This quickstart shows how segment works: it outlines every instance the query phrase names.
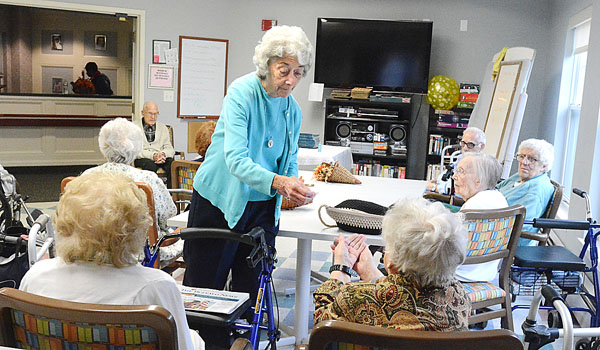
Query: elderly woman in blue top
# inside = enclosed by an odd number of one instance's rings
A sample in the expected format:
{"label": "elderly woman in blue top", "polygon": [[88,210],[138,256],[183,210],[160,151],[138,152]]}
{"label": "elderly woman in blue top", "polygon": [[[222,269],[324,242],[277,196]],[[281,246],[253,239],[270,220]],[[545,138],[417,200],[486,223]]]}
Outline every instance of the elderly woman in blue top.
{"label": "elderly woman in blue top", "polygon": [[[515,158],[519,162],[518,173],[514,174],[497,185],[497,189],[504,195],[509,205],[522,204],[526,209],[526,220],[530,220],[541,217],[544,213],[551,198],[555,190],[547,174],[552,167],[554,156],[553,154],[554,150],[552,145],[544,140],[531,138],[524,141],[519,145],[518,152]],[[537,241],[529,239],[522,238],[518,241],[520,246],[527,245],[535,245]],[[529,225],[524,225],[522,230],[530,232],[537,232],[537,229]]]}
{"label": "elderly woman in blue top", "polygon": [[[298,177],[297,152],[302,113],[298,104],[291,95],[292,91],[309,70],[312,57],[312,45],[300,27],[278,26],[265,33],[260,43],[256,46],[253,61],[258,70],[235,80],[229,87],[222,106],[222,111],[204,160],[194,179],[194,190],[187,227],[204,227],[227,228],[244,233],[257,226],[264,228],[268,244],[273,246],[279,227],[280,207],[283,196],[298,205],[309,203],[315,195]],[[252,272],[244,261],[250,250],[248,246],[221,240],[187,240],[184,246],[184,258],[187,265],[183,285],[222,289],[226,282],[229,270],[232,269],[232,290],[249,292],[254,300],[258,287],[258,276],[260,265]]]}

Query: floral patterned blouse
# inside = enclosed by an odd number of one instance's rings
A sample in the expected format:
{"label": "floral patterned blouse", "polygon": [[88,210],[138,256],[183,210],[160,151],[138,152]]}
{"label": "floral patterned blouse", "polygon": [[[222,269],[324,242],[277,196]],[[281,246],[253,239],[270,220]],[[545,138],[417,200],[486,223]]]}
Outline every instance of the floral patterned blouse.
{"label": "floral patterned blouse", "polygon": [[471,309],[470,302],[462,285],[456,280],[448,283],[442,287],[434,287],[420,288],[410,274],[397,273],[381,278],[376,283],[366,282],[356,282],[345,284],[335,279],[330,279],[321,285],[314,293],[315,312],[314,317],[315,324],[325,320],[340,320],[388,328],[433,331],[468,331],[468,319]]}
{"label": "floral patterned blouse", "polygon": [[[87,170],[82,174],[104,171],[119,173],[123,173],[127,175],[136,182],[143,182],[149,184],[152,189],[154,198],[157,223],[159,230],[159,237],[170,232],[166,221],[177,214],[177,210],[172,198],[163,182],[154,172],[138,169],[126,164],[108,162]],[[180,255],[184,241],[180,240],[171,246],[161,247],[160,260],[171,260],[175,255]]]}

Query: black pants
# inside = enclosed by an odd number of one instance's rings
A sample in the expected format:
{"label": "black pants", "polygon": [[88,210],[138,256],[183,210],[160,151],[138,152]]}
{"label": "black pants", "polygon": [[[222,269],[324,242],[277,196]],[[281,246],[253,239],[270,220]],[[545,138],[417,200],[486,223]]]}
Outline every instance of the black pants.
{"label": "black pants", "polygon": [[[220,289],[224,288],[230,268],[232,272],[232,289],[236,291],[249,292],[252,300],[255,300],[259,284],[260,264],[252,270],[248,267],[245,259],[251,251],[251,247],[237,242],[215,239],[185,240],[184,247],[184,259],[186,263],[186,269],[183,284],[188,286]],[[278,226],[274,226],[275,197],[271,200],[262,202],[249,202],[240,220],[232,230],[237,232],[245,233],[258,226],[265,230],[265,238],[268,245],[274,246]],[[188,227],[209,227],[229,229],[228,225],[221,210],[214,206],[194,190],[188,220]]]}
{"label": "black pants", "polygon": [[167,181],[167,188],[172,188],[171,175],[171,163],[175,160],[171,157],[167,157],[165,163],[161,164],[156,164],[152,159],[144,158],[136,159],[134,162],[134,166],[142,169],[151,171],[156,172],[160,168],[164,169],[166,173]]}
{"label": "black pants", "polygon": [[[230,269],[232,273],[232,290],[249,293],[254,306],[257,295],[261,265],[259,263],[255,269],[249,269],[245,259],[251,251],[251,247],[237,242],[215,239],[197,239],[184,241],[184,258],[186,265],[183,285],[195,287],[211,288],[222,290],[225,285]],[[274,214],[276,199],[274,198],[268,201],[256,202],[249,202],[241,218],[233,229],[233,231],[245,233],[258,226],[264,228],[266,241],[269,246],[274,246],[275,240],[279,227],[274,225]],[[228,225],[221,210],[214,206],[194,190],[192,198],[188,220],[188,227],[209,227],[229,229]],[[203,327],[199,331],[207,345],[229,348],[228,339],[229,330]]]}

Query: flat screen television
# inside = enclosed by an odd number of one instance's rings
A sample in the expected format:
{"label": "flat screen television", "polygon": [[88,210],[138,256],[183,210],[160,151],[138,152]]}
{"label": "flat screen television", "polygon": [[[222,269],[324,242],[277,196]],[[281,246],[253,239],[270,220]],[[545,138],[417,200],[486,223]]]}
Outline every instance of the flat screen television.
{"label": "flat screen television", "polygon": [[426,93],[429,74],[433,21],[409,21],[371,20],[336,18],[317,18],[317,33],[315,67],[315,82],[324,83],[325,87],[334,88],[372,87],[376,90],[384,90],[419,93]]}

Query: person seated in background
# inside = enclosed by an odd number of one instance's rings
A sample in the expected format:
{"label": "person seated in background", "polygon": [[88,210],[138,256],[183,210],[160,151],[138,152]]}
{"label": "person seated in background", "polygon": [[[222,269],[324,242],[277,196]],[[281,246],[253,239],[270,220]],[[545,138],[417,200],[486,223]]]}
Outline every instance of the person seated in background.
{"label": "person seated in background", "polygon": [[207,150],[211,143],[212,133],[213,135],[216,125],[216,121],[205,121],[207,122],[202,122],[198,129],[196,133],[195,142],[195,146],[197,150],[198,156],[194,161],[203,162]]}
{"label": "person seated in background", "polygon": [[[463,287],[454,277],[456,267],[464,261],[467,244],[467,236],[461,215],[449,212],[441,203],[432,203],[422,198],[400,200],[387,212],[383,219],[382,234],[385,244],[384,264],[388,275],[384,276],[377,268],[369,249],[365,249],[365,236],[353,235],[346,239],[341,233],[333,246],[334,264],[330,270],[330,278],[314,292],[314,323],[332,319],[390,328],[435,331],[467,331],[468,319],[471,309],[470,301]],[[361,280],[350,283],[350,267],[357,272]]]}
{"label": "person seated in background", "polygon": [[[427,191],[440,193],[443,194],[451,194],[452,188],[451,176],[456,167],[456,166],[464,154],[471,153],[481,153],[485,147],[486,141],[486,137],[484,133],[481,129],[474,127],[470,127],[464,130],[460,144],[462,154],[461,154],[456,162],[449,165],[451,169],[443,169],[437,179],[433,179],[429,181],[426,187]],[[446,172],[450,172],[449,174],[445,176]]]}
{"label": "person seated in background", "polygon": [[[126,175],[135,181],[145,183],[152,187],[159,237],[170,232],[166,221],[177,214],[177,210],[172,198],[163,182],[154,172],[138,169],[132,166],[133,161],[142,150],[143,136],[141,130],[134,124],[123,118],[116,118],[104,124],[99,133],[98,141],[100,150],[107,162],[98,166],[85,170],[83,174],[103,172],[112,172]],[[173,244],[160,248],[159,256],[161,261],[161,267],[167,265],[182,254],[184,241],[180,240]]]}
{"label": "person seated in background", "polygon": [[79,176],[68,184],[57,206],[55,223],[57,236],[56,247],[58,257],[39,261],[25,275],[20,286],[21,290],[42,296],[76,302],[123,305],[156,305],[164,307],[172,314],[176,324],[179,349],[204,349],[204,342],[196,332],[190,331],[186,318],[183,301],[175,280],[169,275],[161,270],[144,267],[137,262],[137,257],[143,250],[147,230],[152,223],[145,195],[130,178],[117,174],[101,172]]}
{"label": "person seated in background", "polygon": [[144,132],[145,137],[143,141],[143,150],[137,157],[134,163],[135,167],[155,172],[160,168],[165,170],[167,178],[167,186],[171,188],[171,164],[173,161],[175,152],[170,140],[170,134],[166,126],[162,123],[157,121],[159,114],[158,106],[152,101],[148,101],[144,103],[141,113],[142,117],[138,125],[140,129]]}
{"label": "person seated in background", "polygon": [[[460,210],[473,209],[495,209],[508,207],[508,203],[504,197],[495,187],[502,173],[502,167],[496,158],[490,155],[479,153],[467,153],[459,162],[453,175],[455,190],[457,194],[461,195],[465,202]],[[456,270],[456,276],[458,280],[471,282],[476,281],[490,281],[494,280],[498,272],[498,265],[500,260],[491,261],[479,264],[461,265]]]}
{"label": "person seated in background", "polygon": [[[545,212],[549,202],[553,195],[555,190],[547,174],[552,168],[554,157],[554,150],[553,145],[544,140],[531,138],[524,141],[519,145],[518,152],[515,158],[518,162],[518,172],[508,178],[497,185],[498,190],[504,195],[509,205],[522,204],[526,209],[525,220],[530,220],[541,217]],[[537,241],[521,237],[517,245],[522,246],[536,245]],[[539,231],[531,225],[523,225],[523,231],[532,232]]]}
{"label": "person seated in background", "polygon": [[90,77],[91,81],[94,86],[96,94],[103,95],[113,95],[113,92],[110,86],[110,79],[104,74],[99,71],[96,62],[88,62],[85,67],[86,74]]}

